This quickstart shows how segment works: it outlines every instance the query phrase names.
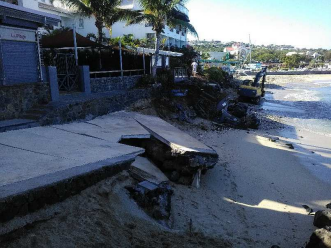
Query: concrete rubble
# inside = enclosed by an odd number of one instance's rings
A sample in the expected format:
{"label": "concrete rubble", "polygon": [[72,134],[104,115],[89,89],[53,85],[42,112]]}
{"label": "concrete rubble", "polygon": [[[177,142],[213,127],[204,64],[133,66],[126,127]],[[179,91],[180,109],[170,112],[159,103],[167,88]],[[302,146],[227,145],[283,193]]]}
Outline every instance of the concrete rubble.
{"label": "concrete rubble", "polygon": [[160,186],[147,181],[143,181],[134,186],[126,187],[130,193],[132,197],[138,204],[141,207],[152,217],[157,220],[162,222],[165,224],[169,220],[171,213],[171,198],[173,191],[168,183],[161,183]]}
{"label": "concrete rubble", "polygon": [[149,159],[141,156],[138,156],[132,164],[130,168],[130,173],[132,177],[140,181],[144,181],[145,180],[155,184],[158,185],[165,182],[168,182],[169,180],[158,167],[153,164]]}
{"label": "concrete rubble", "polygon": [[[0,135],[0,154],[1,158],[0,167],[4,173],[0,173],[0,234],[6,222],[17,216],[22,216],[42,208],[47,204],[52,204],[62,200],[102,180],[130,167],[136,158],[138,159],[133,165],[131,172],[141,175],[141,180],[157,185],[156,192],[168,190],[164,183],[168,181],[167,175],[178,173],[178,182],[192,184],[195,174],[206,171],[214,167],[218,160],[218,156],[215,151],[159,118],[124,112],[119,112],[87,121],[68,124],[33,128],[2,133]],[[136,157],[143,154],[144,157]]]}

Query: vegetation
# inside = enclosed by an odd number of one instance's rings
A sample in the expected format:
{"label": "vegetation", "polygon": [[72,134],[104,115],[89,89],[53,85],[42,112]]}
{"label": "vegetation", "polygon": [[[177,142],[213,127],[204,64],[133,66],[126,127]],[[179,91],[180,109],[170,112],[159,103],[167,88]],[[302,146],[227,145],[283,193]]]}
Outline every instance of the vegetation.
{"label": "vegetation", "polygon": [[192,48],[194,47],[182,47],[184,48],[175,49],[175,51],[183,54],[183,56],[179,57],[171,57],[170,60],[170,64],[171,68],[179,67],[184,68],[185,68],[190,74],[192,69],[191,66],[192,61],[196,59],[199,54]]}
{"label": "vegetation", "polygon": [[221,84],[226,81],[227,73],[221,69],[216,67],[212,67],[205,70],[204,73],[208,80],[209,81],[213,82],[217,82],[217,83]]}
{"label": "vegetation", "polygon": [[147,23],[151,24],[153,30],[156,34],[155,49],[155,59],[153,67],[153,75],[155,78],[159,56],[160,47],[161,43],[161,35],[164,31],[165,26],[167,25],[171,27],[181,26],[185,28],[193,34],[197,35],[197,33],[193,26],[185,20],[181,19],[178,14],[178,5],[183,3],[183,0],[139,0],[142,7],[144,11],[132,11],[128,19],[127,24],[129,25],[143,23]]}
{"label": "vegetation", "polygon": [[281,62],[286,57],[286,53],[289,51],[274,50],[266,49],[253,49],[252,52],[252,60],[262,62]]}
{"label": "vegetation", "polygon": [[71,29],[67,27],[66,28],[64,27],[60,27],[62,28],[52,30],[50,29],[46,29],[47,32],[48,33],[43,36],[50,37],[55,36],[62,33],[62,32],[66,32],[71,30]]}
{"label": "vegetation", "polygon": [[120,20],[124,20],[127,16],[128,10],[125,10],[118,8],[122,0],[59,0],[63,3],[70,8],[74,10],[80,15],[88,17],[93,16],[96,18],[95,24],[98,30],[98,34],[97,39],[98,43],[102,43],[104,41],[104,37],[103,28],[106,27],[111,30],[111,26],[116,22]]}

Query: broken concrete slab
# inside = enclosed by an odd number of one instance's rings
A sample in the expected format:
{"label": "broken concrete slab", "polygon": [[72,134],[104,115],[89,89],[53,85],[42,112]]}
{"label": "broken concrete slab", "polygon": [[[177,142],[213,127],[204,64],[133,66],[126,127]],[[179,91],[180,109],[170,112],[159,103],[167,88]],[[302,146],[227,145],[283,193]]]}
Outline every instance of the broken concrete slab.
{"label": "broken concrete slab", "polygon": [[130,172],[133,177],[139,180],[145,180],[153,183],[158,185],[161,183],[169,181],[169,180],[159,168],[155,165],[147,158],[139,156],[138,156],[132,164],[130,168]]}
{"label": "broken concrete slab", "polygon": [[93,137],[112,142],[118,142],[123,139],[129,139],[136,138],[141,139],[150,138],[150,133],[140,125],[132,118],[122,117],[110,114],[106,116],[99,117],[91,121],[74,123],[63,125],[57,125],[52,127],[70,132],[84,135]]}
{"label": "broken concrete slab", "polygon": [[101,180],[128,168],[137,155],[144,153],[143,149],[136,147],[128,146],[85,135],[70,132],[51,127],[38,127],[35,128],[13,131],[0,134],[0,169],[2,173],[0,173],[0,222],[8,221],[18,215],[23,215],[36,210],[42,207],[46,204],[51,204],[64,199]]}
{"label": "broken concrete slab", "polygon": [[27,128],[30,128],[39,126],[39,123],[34,120],[28,119],[13,119],[9,120],[6,120],[0,121],[0,133],[3,132],[15,130]]}
{"label": "broken concrete slab", "polygon": [[134,119],[153,135],[153,137],[157,139],[167,145],[171,147],[173,151],[181,154],[190,153],[199,153],[213,155],[217,155],[216,151],[202,143],[188,134],[183,132],[177,128],[165,121],[157,117],[138,114],[134,114]]}
{"label": "broken concrete slab", "polygon": [[[215,151],[169,124],[159,118],[124,112],[97,118],[91,121],[13,131],[0,134],[0,170],[4,173],[0,173],[0,222],[4,222],[18,215],[24,215],[29,212],[37,210],[47,204],[51,204],[57,201],[62,200],[99,181],[124,169],[128,169],[130,165],[138,155],[145,153],[153,159],[161,159],[163,168],[177,171],[181,175],[180,182],[185,177],[189,183],[198,170],[204,171],[211,168],[216,164],[218,157]],[[124,140],[139,141],[143,146],[128,145],[117,143]],[[157,177],[157,182],[165,180],[159,171],[155,174],[155,170],[148,170]]]}

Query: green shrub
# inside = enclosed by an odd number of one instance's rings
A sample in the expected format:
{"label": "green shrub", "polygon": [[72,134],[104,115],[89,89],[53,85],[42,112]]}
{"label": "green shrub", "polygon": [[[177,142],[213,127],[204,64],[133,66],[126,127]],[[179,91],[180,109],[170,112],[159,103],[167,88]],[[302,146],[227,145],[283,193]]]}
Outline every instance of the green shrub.
{"label": "green shrub", "polygon": [[210,82],[211,81],[216,82],[220,84],[224,83],[226,79],[226,71],[225,73],[222,69],[214,67],[212,67],[204,71],[204,73]]}
{"label": "green shrub", "polygon": [[146,88],[154,84],[155,82],[155,81],[152,75],[143,75],[139,80],[136,85],[136,87],[141,88]]}
{"label": "green shrub", "polygon": [[172,71],[168,69],[160,69],[162,70],[158,70],[157,75],[157,82],[161,84],[162,86],[167,87],[173,84],[174,80],[174,77]]}

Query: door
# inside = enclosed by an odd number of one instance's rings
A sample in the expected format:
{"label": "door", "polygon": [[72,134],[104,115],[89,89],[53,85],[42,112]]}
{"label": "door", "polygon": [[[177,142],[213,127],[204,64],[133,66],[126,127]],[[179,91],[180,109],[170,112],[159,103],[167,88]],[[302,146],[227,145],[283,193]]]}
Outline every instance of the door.
{"label": "door", "polygon": [[5,85],[10,85],[22,83],[35,83],[40,81],[39,77],[38,62],[38,53],[36,43],[32,42],[24,42],[18,41],[2,40],[0,46],[1,44],[2,58],[2,74],[3,80]]}

